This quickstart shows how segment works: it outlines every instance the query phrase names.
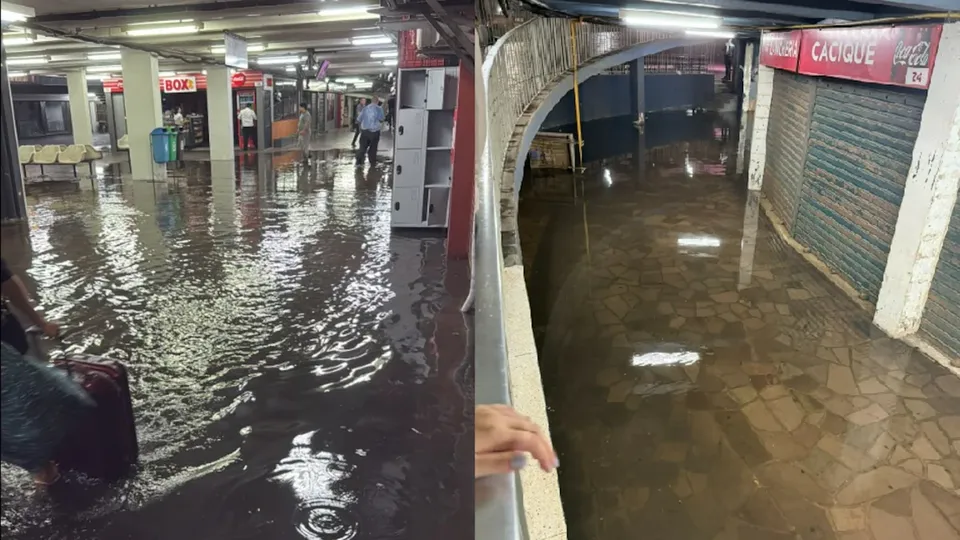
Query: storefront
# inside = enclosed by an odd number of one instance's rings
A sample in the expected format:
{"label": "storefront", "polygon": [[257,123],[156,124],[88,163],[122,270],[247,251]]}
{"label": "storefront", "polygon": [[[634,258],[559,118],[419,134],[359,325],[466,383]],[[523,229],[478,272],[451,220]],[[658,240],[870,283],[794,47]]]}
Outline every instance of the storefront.
{"label": "storefront", "polygon": [[915,146],[942,25],[935,24],[886,27],[825,28],[763,34],[759,63],[773,69],[762,191],[771,208],[791,235],[858,291],[863,299],[875,304],[881,287]]}
{"label": "storefront", "polygon": [[[207,147],[207,81],[204,73],[186,73],[159,79],[163,110],[173,113],[181,109],[187,122],[186,127],[191,147]],[[234,117],[247,104],[252,105],[258,117],[258,147],[263,148],[273,147],[274,99],[274,76],[256,71],[248,70],[234,73],[232,77]],[[112,146],[116,147],[117,140],[126,134],[125,110],[122,79],[108,79],[103,81],[106,103],[107,123]],[[240,127],[238,122],[234,132],[235,144],[239,144]]]}

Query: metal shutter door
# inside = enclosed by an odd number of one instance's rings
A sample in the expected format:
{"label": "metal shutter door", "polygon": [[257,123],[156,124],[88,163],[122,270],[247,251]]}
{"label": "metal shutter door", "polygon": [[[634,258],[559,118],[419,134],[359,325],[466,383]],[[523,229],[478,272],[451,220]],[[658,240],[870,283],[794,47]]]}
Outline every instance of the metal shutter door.
{"label": "metal shutter door", "polygon": [[953,357],[954,365],[960,367],[960,200],[954,207],[951,220],[926,304],[920,326],[921,333],[933,342],[937,348]]}
{"label": "metal shutter door", "polygon": [[882,281],[925,100],[925,92],[819,79],[817,86],[801,194],[794,231],[794,237],[858,290],[863,298],[875,303]]}
{"label": "metal shutter door", "polygon": [[788,231],[793,228],[802,180],[804,163],[807,151],[807,141],[816,80],[776,69],[774,77],[774,85],[767,139],[767,152],[762,191],[770,202],[775,212],[785,223]]}

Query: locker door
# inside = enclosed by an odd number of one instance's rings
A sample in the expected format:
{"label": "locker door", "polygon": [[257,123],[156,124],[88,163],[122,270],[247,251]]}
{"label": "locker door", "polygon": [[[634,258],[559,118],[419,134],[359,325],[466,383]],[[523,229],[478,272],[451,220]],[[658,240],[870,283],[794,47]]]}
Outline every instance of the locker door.
{"label": "locker door", "polygon": [[417,109],[401,109],[397,114],[396,145],[396,149],[419,149],[424,147],[425,111]]}
{"label": "locker door", "polygon": [[419,188],[393,188],[392,224],[395,226],[408,226],[421,224],[419,203],[421,199]]}
{"label": "locker door", "polygon": [[445,68],[432,68],[427,70],[427,97],[426,108],[429,110],[439,110],[444,109],[444,93],[446,74]]}
{"label": "locker door", "polygon": [[403,188],[408,187],[420,189],[424,176],[424,163],[422,158],[423,154],[422,150],[409,150],[397,150],[394,162],[394,188]]}

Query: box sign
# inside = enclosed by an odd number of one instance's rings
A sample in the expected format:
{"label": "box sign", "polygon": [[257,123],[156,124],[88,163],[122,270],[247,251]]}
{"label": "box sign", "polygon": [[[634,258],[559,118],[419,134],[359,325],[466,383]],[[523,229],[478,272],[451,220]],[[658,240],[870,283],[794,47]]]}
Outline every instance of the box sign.
{"label": "box sign", "polygon": [[928,88],[943,25],[913,25],[880,28],[868,27],[804,30],[798,71],[803,74],[829,76],[867,82],[924,88]]}
{"label": "box sign", "polygon": [[[162,93],[182,93],[207,90],[207,77],[200,72],[182,76],[161,78],[159,86]],[[273,80],[272,75],[265,75],[261,72],[249,70],[235,73],[231,76],[231,87],[236,88],[252,88],[264,86],[272,88]],[[105,79],[103,83],[104,91],[108,93],[124,93],[123,79]],[[185,85],[184,79],[192,79],[194,83],[193,90],[184,89]],[[168,83],[168,81],[180,80],[180,83]]]}
{"label": "box sign", "polygon": [[198,91],[197,82],[195,77],[177,76],[179,77],[164,78],[160,79],[162,92],[167,93],[192,93]]}
{"label": "box sign", "polygon": [[762,34],[760,45],[760,63],[767,66],[796,72],[800,52],[801,38],[802,31],[796,30],[785,32],[766,32]]}
{"label": "box sign", "polygon": [[[942,24],[877,27],[821,28],[790,32],[766,32],[761,39],[760,63],[767,66],[815,76],[826,76],[872,83],[928,89],[942,31]],[[797,41],[798,47],[794,47],[794,33],[800,33]],[[799,51],[795,59],[790,59],[794,50]]]}

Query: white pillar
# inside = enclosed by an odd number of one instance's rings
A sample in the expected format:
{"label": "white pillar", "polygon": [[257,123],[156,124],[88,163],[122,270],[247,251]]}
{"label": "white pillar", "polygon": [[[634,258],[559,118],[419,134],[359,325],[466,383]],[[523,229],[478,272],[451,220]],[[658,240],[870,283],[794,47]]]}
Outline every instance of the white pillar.
{"label": "white pillar", "polygon": [[748,186],[749,190],[760,190],[762,185],[766,154],[766,143],[773,89],[774,69],[766,66],[761,65],[758,70],[757,85],[757,101],[754,116],[753,132],[751,138],[751,147]]}
{"label": "white pillar", "polygon": [[901,337],[917,331],[960,187],[960,94],[957,90],[960,86],[960,24],[944,24],[943,31],[907,179],[874,317],[874,323],[893,337]]}
{"label": "white pillar", "polygon": [[752,42],[746,44],[745,53],[743,95],[741,107],[741,114],[738,147],[737,174],[742,174],[745,167],[745,156],[747,135],[746,131],[750,100],[753,82],[752,77],[754,49],[755,44]]}
{"label": "white pillar", "polygon": [[158,61],[156,57],[148,53],[129,49],[121,49],[121,59],[129,150],[131,173],[134,179],[140,180],[153,179],[161,179],[166,177],[166,166],[155,164],[152,156],[150,132],[157,127],[162,127],[162,104],[160,95]]}
{"label": "white pillar", "polygon": [[70,108],[70,113],[74,144],[93,145],[93,134],[86,79],[86,69],[81,69],[69,71],[66,75]]}
{"label": "white pillar", "polygon": [[210,157],[211,161],[226,160],[234,161],[234,154],[233,129],[235,122],[232,112],[232,97],[231,70],[226,67],[210,67],[207,74],[207,102],[208,137],[210,149]]}

